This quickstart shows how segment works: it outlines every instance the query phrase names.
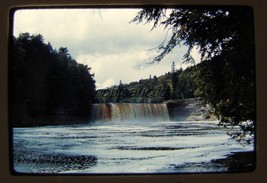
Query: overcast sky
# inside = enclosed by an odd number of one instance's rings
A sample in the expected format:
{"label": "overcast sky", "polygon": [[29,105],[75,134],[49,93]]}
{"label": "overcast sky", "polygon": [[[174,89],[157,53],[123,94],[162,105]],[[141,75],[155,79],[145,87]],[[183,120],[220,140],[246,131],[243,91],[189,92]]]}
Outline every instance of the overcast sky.
{"label": "overcast sky", "polygon": [[[14,17],[14,35],[17,36],[21,33],[28,32],[31,34],[41,34],[44,38],[46,43],[50,42],[53,47],[57,49],[60,47],[67,47],[71,55],[77,62],[85,64],[92,68],[92,72],[95,76],[97,88],[105,88],[119,83],[120,79],[123,83],[127,83],[141,79],[149,78],[149,75],[155,76],[159,76],[171,70],[171,64],[174,60],[177,68],[184,67],[181,60],[186,50],[184,46],[175,48],[171,54],[166,57],[158,64],[148,66],[144,63],[158,54],[155,50],[151,50],[159,45],[165,39],[166,31],[162,28],[158,28],[151,31],[151,25],[140,23],[142,24],[129,23],[135,16],[139,9],[58,9],[50,10],[40,9],[38,10],[16,10]],[[195,59],[200,59],[195,48],[192,53]]]}

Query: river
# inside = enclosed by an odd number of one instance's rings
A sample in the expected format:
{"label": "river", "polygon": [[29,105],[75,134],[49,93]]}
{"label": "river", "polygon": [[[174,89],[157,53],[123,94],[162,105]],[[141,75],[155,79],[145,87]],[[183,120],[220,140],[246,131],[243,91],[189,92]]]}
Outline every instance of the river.
{"label": "river", "polygon": [[[127,173],[176,173],[199,172],[227,172],[230,168],[226,166],[209,166],[212,160],[224,158],[229,155],[236,152],[253,151],[254,147],[253,144],[247,145],[243,145],[230,138],[227,132],[232,132],[238,130],[238,128],[224,128],[217,125],[218,121],[164,121],[152,122],[144,121],[142,122],[132,121],[115,122],[108,121],[79,125],[66,125],[37,127],[17,128],[13,128],[13,167],[15,172],[20,173],[68,173],[91,174],[116,173],[114,174]],[[193,164],[199,166],[189,166]]]}

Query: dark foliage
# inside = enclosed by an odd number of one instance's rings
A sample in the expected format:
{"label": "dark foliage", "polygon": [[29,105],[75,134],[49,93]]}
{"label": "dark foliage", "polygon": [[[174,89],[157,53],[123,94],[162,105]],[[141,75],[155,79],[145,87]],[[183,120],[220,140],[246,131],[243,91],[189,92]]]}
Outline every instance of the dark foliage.
{"label": "dark foliage", "polygon": [[70,55],[67,48],[60,48],[58,51],[53,49],[50,43],[45,44],[42,35],[30,35],[27,33],[20,34],[18,38],[13,38],[13,40],[11,55],[9,62],[9,90],[10,120],[14,126],[33,125],[28,123],[33,122],[34,117],[66,115],[78,116],[82,115],[89,116],[91,103],[94,101],[95,89],[95,82],[91,73],[90,75],[90,68],[86,65],[78,64]]}
{"label": "dark foliage", "polygon": [[255,91],[255,66],[254,43],[253,16],[252,8],[246,7],[200,7],[183,7],[174,9],[158,8],[143,8],[132,21],[138,23],[142,22],[149,23],[153,23],[153,30],[159,26],[164,26],[168,31],[172,33],[170,39],[158,46],[159,55],[152,60],[153,63],[161,61],[163,57],[172,51],[175,46],[182,44],[186,45],[188,49],[184,57],[184,62],[195,62],[190,54],[194,47],[198,48],[204,62],[193,69],[193,73],[198,77],[193,77],[195,88],[194,94],[201,97],[215,109],[214,113],[221,118],[221,121],[231,124],[237,124],[243,121],[249,120],[256,121],[256,112],[255,108],[256,104]]}

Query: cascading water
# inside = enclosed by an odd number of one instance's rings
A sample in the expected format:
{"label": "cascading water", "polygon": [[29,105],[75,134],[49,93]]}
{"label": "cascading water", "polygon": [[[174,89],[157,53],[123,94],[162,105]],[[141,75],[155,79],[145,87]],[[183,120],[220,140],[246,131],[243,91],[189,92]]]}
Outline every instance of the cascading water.
{"label": "cascading water", "polygon": [[93,119],[96,121],[101,121],[110,120],[111,113],[110,109],[109,104],[94,104],[93,107]]}
{"label": "cascading water", "polygon": [[167,121],[169,120],[169,116],[168,111],[166,104],[149,104],[117,103],[111,103],[107,104],[94,104],[93,107],[93,117],[94,121],[109,121],[107,120],[116,121],[152,121],[150,120],[157,121]]}

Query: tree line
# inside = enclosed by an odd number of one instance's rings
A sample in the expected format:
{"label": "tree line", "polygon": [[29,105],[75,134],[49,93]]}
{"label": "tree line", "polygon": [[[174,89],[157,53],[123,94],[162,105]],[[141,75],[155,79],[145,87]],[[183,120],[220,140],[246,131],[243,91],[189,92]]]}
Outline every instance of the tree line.
{"label": "tree line", "polygon": [[105,89],[101,89],[97,90],[96,102],[101,103],[159,103],[174,99],[181,99],[194,98],[198,96],[195,92],[197,86],[194,83],[194,78],[196,77],[196,73],[193,72],[193,68],[190,67],[184,70],[182,69],[177,70],[174,72],[169,72],[157,77],[157,76],[150,77],[146,79],[140,79],[139,81],[135,81],[127,84],[124,84],[121,82],[117,85],[112,86]]}
{"label": "tree line", "polygon": [[71,56],[67,48],[61,47],[57,50],[52,47],[50,43],[46,44],[42,35],[31,35],[28,33],[23,33],[16,37],[12,37],[12,47],[9,62],[9,114],[10,120],[14,126],[36,125],[40,123],[34,119],[37,117],[44,116],[48,117],[53,116],[67,115],[72,116],[90,116],[91,105],[94,101],[95,93],[95,83],[94,76],[87,65],[77,63]]}

